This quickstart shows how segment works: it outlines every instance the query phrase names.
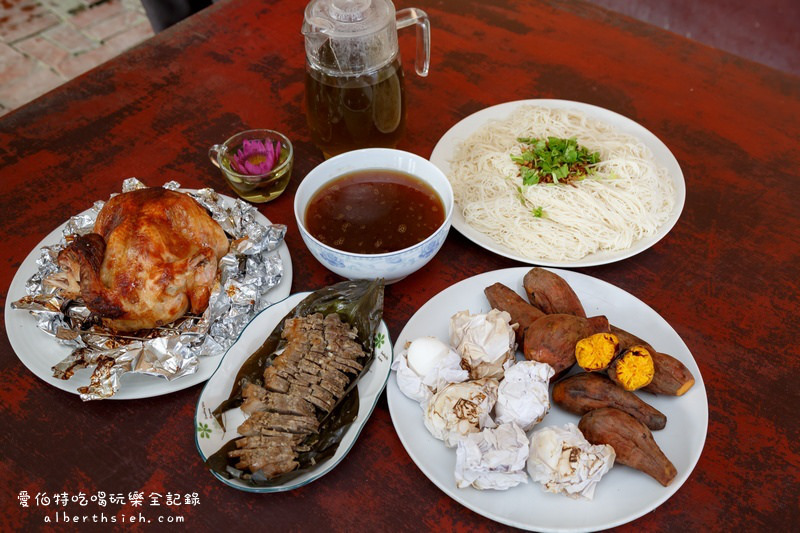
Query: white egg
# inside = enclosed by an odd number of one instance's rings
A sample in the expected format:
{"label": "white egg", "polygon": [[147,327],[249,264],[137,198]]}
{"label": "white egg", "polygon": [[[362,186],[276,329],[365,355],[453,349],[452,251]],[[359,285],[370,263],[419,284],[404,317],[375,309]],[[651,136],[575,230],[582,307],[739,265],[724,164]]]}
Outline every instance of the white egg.
{"label": "white egg", "polygon": [[434,337],[421,337],[411,342],[407,351],[407,358],[408,366],[417,374],[422,377],[427,376],[448,354],[450,350],[446,344]]}

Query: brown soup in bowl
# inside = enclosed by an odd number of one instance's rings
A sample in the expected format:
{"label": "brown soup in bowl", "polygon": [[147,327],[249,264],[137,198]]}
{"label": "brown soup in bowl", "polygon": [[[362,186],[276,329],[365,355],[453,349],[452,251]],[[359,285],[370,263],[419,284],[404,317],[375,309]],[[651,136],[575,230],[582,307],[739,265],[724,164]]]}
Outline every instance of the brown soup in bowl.
{"label": "brown soup in bowl", "polygon": [[322,187],[311,199],[305,214],[305,225],[311,235],[324,244],[343,251],[362,254],[378,254],[398,251],[415,245],[429,237],[445,222],[445,210],[442,200],[432,187],[412,175],[400,171],[384,169],[368,169],[345,174]]}

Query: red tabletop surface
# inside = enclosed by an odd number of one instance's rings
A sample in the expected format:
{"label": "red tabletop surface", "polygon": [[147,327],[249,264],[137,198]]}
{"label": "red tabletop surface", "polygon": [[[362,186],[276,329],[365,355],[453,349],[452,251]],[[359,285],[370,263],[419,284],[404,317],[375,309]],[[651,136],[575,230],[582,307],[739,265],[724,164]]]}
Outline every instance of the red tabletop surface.
{"label": "red tabletop surface", "polygon": [[[686,180],[686,205],[677,226],[653,248],[621,262],[578,270],[622,288],[652,306],[683,338],[701,370],[709,398],[708,436],[698,466],[677,493],[652,512],[619,529],[655,531],[694,530],[784,530],[800,522],[799,388],[800,360],[797,319],[800,254],[800,128],[800,80],[581,2],[421,0],[396,6],[424,8],[432,22],[431,74],[425,79],[413,75],[413,31],[400,32],[407,78],[408,130],[398,147],[429,158],[438,139],[458,120],[492,104],[528,98],[554,98],[587,102],[623,114],[654,132],[678,158]],[[292,292],[312,290],[340,280],[317,262],[302,244],[293,216],[293,194],[299,182],[323,157],[310,140],[304,116],[303,2],[240,0],[220,3],[0,120],[0,225],[5,233],[0,275],[3,298],[20,263],[43,237],[73,214],[119,190],[123,179],[134,176],[153,186],[175,179],[186,187],[226,187],[207,157],[208,147],[243,129],[266,127],[285,132],[295,144],[294,178],[283,197],[258,209],[271,220],[286,224],[294,274]],[[204,530],[267,528],[271,530],[496,530],[503,527],[461,506],[435,487],[409,458],[394,430],[384,396],[347,458],[321,480],[289,493],[250,495],[224,486],[207,472],[195,447],[194,413],[201,386],[146,400],[82,402],[79,397],[47,385],[23,366],[4,335],[0,340],[0,419],[4,425],[0,464],[3,530],[37,529],[59,509],[90,516],[102,510],[96,503],[23,507],[19,494],[173,493],[198,495],[197,505],[144,507],[145,516],[181,516],[190,526]],[[481,249],[453,229],[440,253],[422,270],[387,288],[384,317],[394,338],[422,303],[452,284],[481,272],[523,265]],[[104,508],[112,516],[137,513],[129,503]]]}

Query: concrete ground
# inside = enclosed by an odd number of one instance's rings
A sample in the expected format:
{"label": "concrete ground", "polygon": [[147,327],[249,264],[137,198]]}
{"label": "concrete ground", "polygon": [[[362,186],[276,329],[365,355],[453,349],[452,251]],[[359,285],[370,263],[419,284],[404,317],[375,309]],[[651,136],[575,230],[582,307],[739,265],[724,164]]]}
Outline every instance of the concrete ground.
{"label": "concrete ground", "polygon": [[139,0],[0,0],[0,115],[7,113],[152,36],[153,32]]}

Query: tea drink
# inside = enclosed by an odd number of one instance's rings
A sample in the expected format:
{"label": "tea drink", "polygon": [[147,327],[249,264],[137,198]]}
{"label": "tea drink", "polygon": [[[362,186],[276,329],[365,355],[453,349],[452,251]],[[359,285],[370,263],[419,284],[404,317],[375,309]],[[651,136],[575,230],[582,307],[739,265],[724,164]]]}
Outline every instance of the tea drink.
{"label": "tea drink", "polygon": [[[278,197],[286,188],[291,178],[294,160],[292,143],[287,137],[277,131],[265,129],[254,129],[240,132],[234,135],[221,144],[215,144],[210,147],[208,153],[211,162],[220,169],[228,184],[241,198],[254,203],[268,202]],[[276,157],[275,149],[279,146],[279,151]]]}
{"label": "tea drink", "polygon": [[267,177],[261,176],[246,176],[235,173],[228,172],[224,172],[225,178],[232,189],[243,199],[255,203],[262,203],[270,201],[278,197],[286,188],[290,180],[292,170],[291,166],[287,166]]}
{"label": "tea drink", "polygon": [[306,114],[313,142],[321,149],[326,158],[354,149],[373,147],[394,148],[405,130],[406,114],[403,71],[400,56],[395,56],[393,60],[377,70],[356,75],[331,75],[307,65],[305,82]]}

